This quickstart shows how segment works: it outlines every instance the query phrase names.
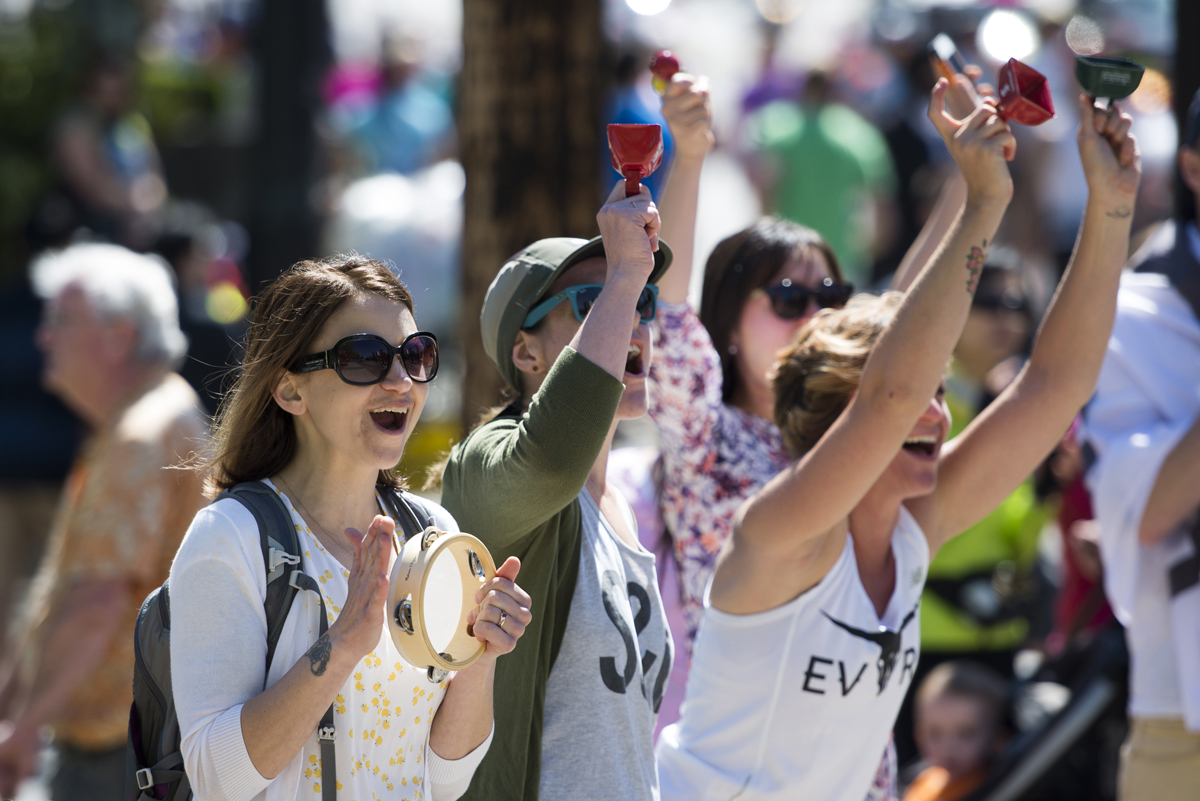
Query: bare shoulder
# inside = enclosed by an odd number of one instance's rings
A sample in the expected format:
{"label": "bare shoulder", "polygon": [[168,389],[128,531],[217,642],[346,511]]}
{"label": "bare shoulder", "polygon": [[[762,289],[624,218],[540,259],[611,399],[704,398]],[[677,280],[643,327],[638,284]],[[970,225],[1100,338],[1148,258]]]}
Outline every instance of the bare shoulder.
{"label": "bare shoulder", "polygon": [[789,602],[818,584],[837,562],[845,548],[849,533],[847,521],[843,521],[823,534],[803,541],[788,549],[765,548],[739,537],[736,530],[719,556],[710,594],[712,606],[730,614],[753,614],[771,610]]}

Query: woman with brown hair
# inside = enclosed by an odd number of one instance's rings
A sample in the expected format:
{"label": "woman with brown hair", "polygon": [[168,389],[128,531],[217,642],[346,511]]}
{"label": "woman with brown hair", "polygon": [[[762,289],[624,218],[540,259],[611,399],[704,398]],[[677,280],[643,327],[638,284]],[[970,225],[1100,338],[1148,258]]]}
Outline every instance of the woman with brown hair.
{"label": "woman with brown hair", "polygon": [[717,562],[695,648],[683,718],[664,731],[657,746],[663,799],[816,799],[859,801],[868,790],[919,655],[919,601],[931,554],[998,504],[1058,442],[1095,385],[1112,321],[1119,275],[1125,257],[1140,166],[1127,115],[1099,113],[1082,97],[1079,147],[1091,194],[1075,254],[1022,375],[962,435],[943,447],[949,424],[942,384],[945,367],[966,320],[986,252],[1013,193],[1004,157],[1016,146],[1010,130],[986,104],[961,121],[945,113],[945,80],[933,89],[930,116],[967,181],[968,201],[935,260],[924,268],[907,294],[855,299],[843,309],[818,313],[782,358],[774,382],[776,419],[794,463],[739,510],[733,534]]}
{"label": "woman with brown hair", "polygon": [[790,463],[774,419],[769,373],[777,353],[794,339],[797,331],[819,308],[841,308],[854,290],[844,282],[835,253],[815,231],[786,220],[766,218],[720,242],[707,261],[699,314],[687,302],[693,259],[693,243],[701,166],[713,142],[711,106],[705,82],[679,73],[665,92],[663,109],[676,143],[676,155],[662,200],[664,228],[676,243],[675,267],[659,279],[659,315],[654,324],[658,357],[650,366],[651,391],[649,413],[658,430],[663,454],[661,509],[679,570],[688,647],[703,614],[702,596],[720,548],[729,535],[737,507]]}
{"label": "woman with brown hair", "polygon": [[[303,554],[300,569],[317,580],[321,594],[298,592],[267,670],[266,575],[258,526],[250,510],[231,497],[219,500],[196,515],[173,565],[170,580],[172,681],[187,775],[197,798],[285,800],[320,797],[333,783],[343,798],[416,795],[449,800],[462,794],[491,742],[494,659],[512,650],[529,620],[530,598],[514,583],[520,562],[509,558],[475,597],[482,603],[468,617],[486,651],[474,665],[438,683],[401,659],[384,624],[389,572],[396,555],[395,523],[385,511],[398,503],[416,507],[439,528],[454,533],[458,525],[440,506],[400,491],[404,481],[394,470],[422,410],[438,365],[436,337],[417,330],[410,294],[382,263],[353,254],[294,266],[262,293],[249,329],[244,365],[218,416],[211,467],[213,492],[256,480],[272,488],[289,508]],[[329,706],[334,707],[336,770],[324,775],[316,727]]]}

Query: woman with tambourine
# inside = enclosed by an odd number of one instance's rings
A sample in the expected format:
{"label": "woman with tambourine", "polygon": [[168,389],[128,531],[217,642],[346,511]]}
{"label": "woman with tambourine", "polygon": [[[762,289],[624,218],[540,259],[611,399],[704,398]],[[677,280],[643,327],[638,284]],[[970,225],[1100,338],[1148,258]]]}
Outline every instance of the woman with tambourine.
{"label": "woman with tambourine", "polygon": [[1022,375],[959,437],[944,443],[950,422],[941,387],[947,362],[964,326],[986,253],[1013,192],[1005,160],[1016,144],[1006,124],[985,104],[961,121],[944,112],[945,79],[933,91],[930,115],[966,180],[969,201],[938,253],[905,294],[854,298],[844,309],[819,311],[780,358],[773,384],[776,420],[795,462],[739,510],[733,535],[718,559],[697,638],[682,719],[662,732],[658,747],[662,799],[823,799],[827,801],[862,801],[919,657],[919,601],[931,555],[941,544],[981,518],[1013,490],[1054,447],[1094,388],[1111,326],[1140,169],[1127,115],[1100,113],[1083,97],[1079,149],[1091,193],[1076,251]]}
{"label": "woman with tambourine", "polygon": [[[436,337],[416,329],[411,296],[380,262],[353,254],[297,264],[264,291],[249,329],[244,363],[217,419],[211,479],[218,490],[258,480],[275,490],[289,509],[303,555],[298,566],[318,592],[299,591],[285,620],[267,675],[266,566],[255,516],[234,498],[222,498],[195,516],[170,574],[172,678],[186,773],[197,798],[280,800],[329,798],[332,784],[338,798],[415,797],[450,800],[461,796],[492,740],[492,684],[496,657],[512,650],[530,619],[530,598],[514,583],[520,562],[509,558],[479,590],[465,617],[483,651],[475,663],[451,676],[404,663],[385,624],[389,576],[398,549],[396,524],[387,511],[405,503],[436,528],[456,535],[458,528],[451,516],[435,504],[399,491],[402,480],[394,471],[426,401],[427,385],[438,369]],[[333,736],[335,771],[322,756],[321,737]],[[334,726],[317,727],[332,705]]]}

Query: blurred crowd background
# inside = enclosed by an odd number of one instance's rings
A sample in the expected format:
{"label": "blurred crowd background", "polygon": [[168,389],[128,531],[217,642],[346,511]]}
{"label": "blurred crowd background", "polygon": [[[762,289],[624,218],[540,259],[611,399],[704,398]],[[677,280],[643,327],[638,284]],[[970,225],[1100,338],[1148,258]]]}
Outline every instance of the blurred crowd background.
{"label": "blurred crowd background", "polygon": [[[1200,84],[1200,13],[1170,0],[581,0],[565,3],[502,0],[0,0],[0,485],[1,634],[17,616],[64,478],[85,430],[68,410],[41,389],[34,333],[42,309],[28,286],[28,265],[37,252],[79,241],[106,241],[157,254],[173,268],[190,352],[183,374],[215,412],[256,290],[296,260],[352,249],[392,263],[415,297],[418,323],[443,342],[442,368],[404,462],[415,483],[498,394],[499,381],[479,346],[477,311],[486,286],[507,255],[540,235],[595,235],[593,215],[615,180],[602,141],[604,122],[663,122],[646,65],[655,49],[671,48],[687,72],[709,76],[718,144],[703,173],[697,255],[701,264],[716,243],[766,211],[815,227],[832,245],[852,282],[862,290],[884,285],[930,212],[952,164],[925,112],[933,77],[925,49],[935,33],[946,32],[990,82],[1007,58],[1018,57],[1048,76],[1058,117],[1037,128],[1017,127],[1016,197],[1002,227],[978,308],[956,355],[955,420],[965,422],[1011,379],[1071,250],[1087,193],[1076,150],[1074,52],[1134,58],[1148,68],[1138,91],[1123,104],[1134,117],[1144,170],[1134,229],[1139,241],[1173,211],[1177,112]],[[1008,661],[1026,645],[1052,652],[1085,627],[1106,622],[1081,585],[1068,587],[1066,564],[1094,581],[1098,567],[1084,537],[1072,539],[1067,530],[1090,517],[1078,496],[1079,448],[1069,439],[1024,494],[1009,500],[996,523],[1015,555],[988,564],[987,581],[1010,592],[978,603],[1016,603],[1002,642],[968,646]],[[650,427],[629,426],[624,442],[652,446]],[[946,580],[957,594],[971,565]],[[1066,613],[1054,604],[1068,590],[1076,596]],[[667,165],[648,183],[657,192]]]}

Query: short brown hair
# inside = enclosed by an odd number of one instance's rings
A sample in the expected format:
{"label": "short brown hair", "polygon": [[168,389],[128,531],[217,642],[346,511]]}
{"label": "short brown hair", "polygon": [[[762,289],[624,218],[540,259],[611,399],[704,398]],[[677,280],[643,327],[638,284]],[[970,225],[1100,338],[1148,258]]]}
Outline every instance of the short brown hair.
{"label": "short brown hair", "polygon": [[983,664],[964,660],[956,660],[942,663],[932,670],[920,684],[915,697],[914,714],[919,715],[922,706],[939,697],[952,696],[969,698],[981,702],[994,725],[1003,726],[1008,719],[1010,703],[1009,685],[1000,674]]}
{"label": "short brown hair", "polygon": [[785,446],[792,458],[798,458],[815,445],[846,407],[850,398],[859,386],[866,361],[879,336],[891,321],[903,297],[900,292],[888,292],[881,296],[861,295],[853,297],[843,309],[823,309],[800,329],[793,344],[782,351],[772,382],[775,401],[775,420],[781,431]]}
{"label": "short brown hair", "polygon": [[745,302],[755,290],[767,287],[790,260],[808,259],[819,253],[825,260],[835,281],[844,282],[835,252],[816,231],[788,220],[764,217],[751,226],[722,240],[714,249],[706,264],[699,318],[705,327],[721,360],[723,377],[722,395],[725,403],[732,402],[740,386],[737,363],[729,349],[732,333],[739,323]]}
{"label": "short brown hair", "polygon": [[[297,369],[303,357],[309,353],[324,324],[348,299],[370,293],[401,304],[413,312],[412,296],[383,263],[355,253],[335,255],[320,261],[305,260],[296,264],[265,289],[257,301],[246,336],[245,355],[236,380],[220,406],[214,432],[210,467],[210,496],[244,481],[258,480],[276,474],[294,458],[297,442],[293,416],[279,407],[272,394],[283,372]],[[392,470],[380,470],[377,484],[399,489],[403,480]]]}

